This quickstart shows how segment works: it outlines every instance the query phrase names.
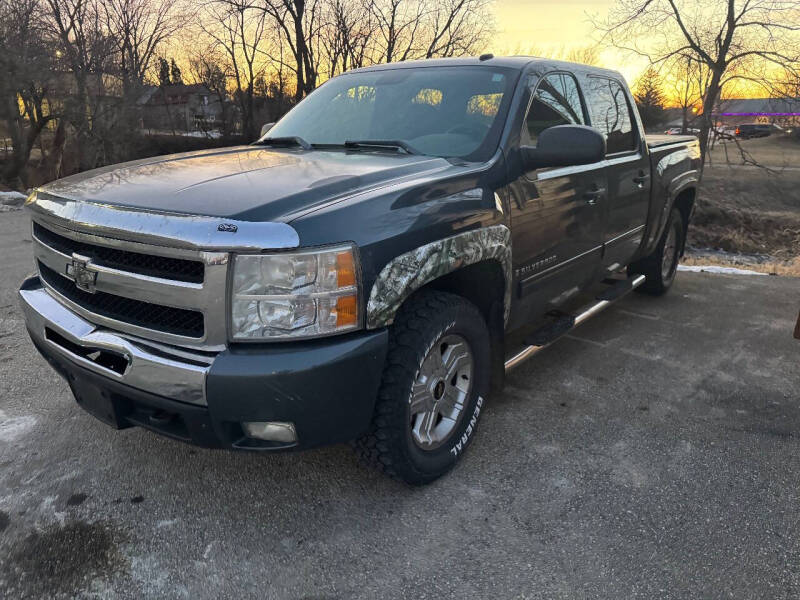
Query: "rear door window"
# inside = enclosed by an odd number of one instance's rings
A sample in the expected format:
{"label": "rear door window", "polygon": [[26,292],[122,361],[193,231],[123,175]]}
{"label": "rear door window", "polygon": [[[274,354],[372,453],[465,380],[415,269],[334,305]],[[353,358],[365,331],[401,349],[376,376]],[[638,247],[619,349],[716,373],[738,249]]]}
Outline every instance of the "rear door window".
{"label": "rear door window", "polygon": [[577,82],[571,74],[560,72],[546,75],[539,82],[533,95],[523,130],[522,141],[523,145],[535,145],[541,132],[550,127],[569,124],[585,124],[585,113]]}
{"label": "rear door window", "polygon": [[618,81],[606,77],[590,76],[588,80],[587,95],[587,101],[589,105],[592,125],[605,135],[607,143],[607,154],[612,154],[637,150],[637,141],[634,126],[635,121],[623,87]]}

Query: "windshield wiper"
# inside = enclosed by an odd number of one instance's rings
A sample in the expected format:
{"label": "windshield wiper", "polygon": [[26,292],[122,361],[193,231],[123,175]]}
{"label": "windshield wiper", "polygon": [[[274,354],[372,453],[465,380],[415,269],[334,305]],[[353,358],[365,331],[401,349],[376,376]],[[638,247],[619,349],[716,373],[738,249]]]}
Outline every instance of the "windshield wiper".
{"label": "windshield wiper", "polygon": [[299,146],[305,150],[312,150],[312,145],[301,137],[297,136],[287,136],[285,137],[264,138],[256,142],[257,145],[288,146]]}
{"label": "windshield wiper", "polygon": [[344,142],[344,146],[348,148],[375,148],[398,149],[402,150],[408,154],[415,155],[421,154],[420,152],[402,140],[349,140]]}

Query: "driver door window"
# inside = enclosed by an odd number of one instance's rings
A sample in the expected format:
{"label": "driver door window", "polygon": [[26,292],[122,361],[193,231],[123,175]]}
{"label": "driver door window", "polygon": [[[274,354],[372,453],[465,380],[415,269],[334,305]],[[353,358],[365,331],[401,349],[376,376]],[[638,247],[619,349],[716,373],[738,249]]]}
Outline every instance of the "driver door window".
{"label": "driver door window", "polygon": [[567,73],[551,73],[541,79],[534,93],[528,112],[522,135],[522,144],[535,146],[541,132],[552,126],[571,124],[585,124],[584,110],[577,83],[573,76]]}

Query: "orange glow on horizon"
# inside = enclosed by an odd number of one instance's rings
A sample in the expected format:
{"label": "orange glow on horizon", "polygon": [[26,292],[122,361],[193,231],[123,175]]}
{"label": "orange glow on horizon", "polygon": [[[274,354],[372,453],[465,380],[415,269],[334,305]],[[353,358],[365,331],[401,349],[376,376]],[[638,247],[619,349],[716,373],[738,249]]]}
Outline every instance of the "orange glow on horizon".
{"label": "orange glow on horizon", "polygon": [[[494,9],[497,32],[494,43],[485,50],[498,55],[543,53],[563,56],[573,49],[578,49],[593,45],[598,37],[590,21],[592,17],[602,21],[617,0],[495,0]],[[604,49],[599,52],[599,65],[619,71],[632,88],[648,66],[648,60],[612,49]],[[741,85],[727,90],[723,97],[763,97],[767,95],[762,87],[753,85]],[[664,81],[665,95],[670,96],[670,83]]]}

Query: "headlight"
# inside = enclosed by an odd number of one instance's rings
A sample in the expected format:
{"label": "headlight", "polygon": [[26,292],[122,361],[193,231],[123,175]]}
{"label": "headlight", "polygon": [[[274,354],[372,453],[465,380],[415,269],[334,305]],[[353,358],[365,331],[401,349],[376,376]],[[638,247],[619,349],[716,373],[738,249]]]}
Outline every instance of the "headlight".
{"label": "headlight", "polygon": [[259,255],[235,255],[232,282],[231,317],[232,340],[243,340],[299,338],[328,335],[356,329],[360,325],[359,304],[359,277],[354,246],[346,246],[299,252]]}

